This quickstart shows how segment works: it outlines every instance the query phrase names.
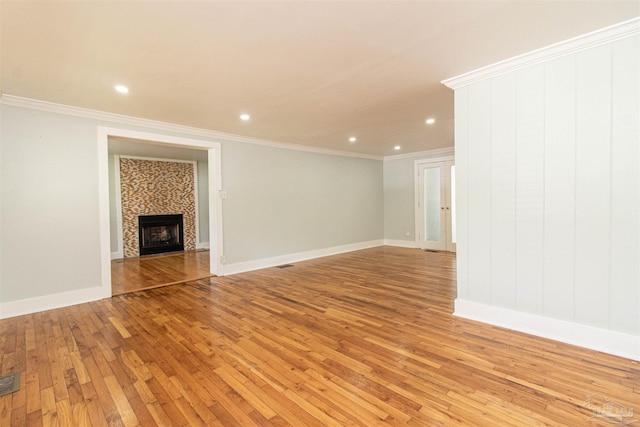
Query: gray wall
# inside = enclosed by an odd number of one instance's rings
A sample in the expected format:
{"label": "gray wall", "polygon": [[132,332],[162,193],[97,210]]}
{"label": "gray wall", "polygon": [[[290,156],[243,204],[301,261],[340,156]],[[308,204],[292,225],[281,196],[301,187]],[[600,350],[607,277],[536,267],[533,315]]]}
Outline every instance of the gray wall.
{"label": "gray wall", "polygon": [[199,230],[198,243],[209,243],[209,197],[208,193],[209,189],[208,182],[208,162],[199,161],[197,162],[198,192],[197,196],[198,204],[198,220]]}
{"label": "gray wall", "polygon": [[100,259],[96,125],[89,120],[83,120],[68,116],[2,105],[2,119],[0,155],[0,228],[2,232],[0,242],[2,254],[0,269],[0,302],[13,301],[100,286]]}
{"label": "gray wall", "polygon": [[[415,241],[415,192],[414,161],[419,158],[405,158],[401,159],[384,161],[384,233],[385,239]],[[404,235],[408,229],[410,236]]]}
{"label": "gray wall", "polygon": [[223,201],[225,261],[230,264],[313,250],[369,241],[383,239],[383,214],[382,161],[319,154],[246,144],[225,144],[222,153],[222,183],[229,197]]}
{"label": "gray wall", "polygon": [[[0,108],[2,121],[0,149],[0,304],[101,286],[99,231],[97,129],[99,125],[157,133],[167,133],[158,130],[12,106],[2,104]],[[225,254],[228,264],[379,239],[383,237],[382,161],[310,153],[228,141],[216,141],[222,143],[223,185],[230,197],[223,201]],[[173,132],[167,134],[190,137]]]}

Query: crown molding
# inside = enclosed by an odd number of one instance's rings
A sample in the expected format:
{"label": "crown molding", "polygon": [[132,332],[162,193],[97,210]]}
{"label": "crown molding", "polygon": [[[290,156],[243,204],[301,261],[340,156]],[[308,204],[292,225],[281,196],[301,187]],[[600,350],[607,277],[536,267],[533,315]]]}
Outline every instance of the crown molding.
{"label": "crown molding", "polygon": [[560,57],[572,54],[604,44],[610,43],[618,40],[640,34],[640,17],[630,20],[557,43],[503,61],[451,78],[441,81],[442,84],[454,90],[503,74],[534,65]]}
{"label": "crown molding", "polygon": [[156,131],[171,132],[211,139],[217,142],[225,141],[232,142],[237,142],[312,153],[376,160],[384,160],[382,156],[351,152],[304,145],[280,142],[231,134],[199,128],[111,113],[27,98],[12,95],[2,94],[0,98],[0,104],[44,111],[91,119],[148,128]]}
{"label": "crown molding", "polygon": [[384,161],[398,160],[418,157],[422,158],[426,158],[448,156],[454,156],[454,147],[447,147],[425,151],[416,152],[400,154],[396,155],[385,156]]}

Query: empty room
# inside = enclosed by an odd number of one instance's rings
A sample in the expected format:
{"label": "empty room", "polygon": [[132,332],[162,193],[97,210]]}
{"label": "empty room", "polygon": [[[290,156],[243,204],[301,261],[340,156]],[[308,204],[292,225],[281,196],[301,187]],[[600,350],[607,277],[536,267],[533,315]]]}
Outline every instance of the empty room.
{"label": "empty room", "polygon": [[640,424],[640,3],[633,1],[80,1],[1,1],[0,6],[0,426],[603,426]]}

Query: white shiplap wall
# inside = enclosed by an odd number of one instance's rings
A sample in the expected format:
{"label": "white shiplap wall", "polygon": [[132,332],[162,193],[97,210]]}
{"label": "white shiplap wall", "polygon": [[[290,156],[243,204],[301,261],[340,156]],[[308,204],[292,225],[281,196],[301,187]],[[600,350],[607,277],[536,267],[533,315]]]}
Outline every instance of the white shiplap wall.
{"label": "white shiplap wall", "polygon": [[639,101],[640,97],[639,36],[630,36],[455,88],[455,149],[457,170],[458,238],[458,294],[456,314],[634,358],[640,359],[640,256]]}

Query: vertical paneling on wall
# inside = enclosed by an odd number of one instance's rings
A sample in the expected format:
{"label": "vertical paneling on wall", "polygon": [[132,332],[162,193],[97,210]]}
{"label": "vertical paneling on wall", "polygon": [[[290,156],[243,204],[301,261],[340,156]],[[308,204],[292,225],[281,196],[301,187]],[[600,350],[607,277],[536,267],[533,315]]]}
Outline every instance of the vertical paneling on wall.
{"label": "vertical paneling on wall", "polygon": [[543,223],[544,198],[543,194],[544,178],[544,107],[545,89],[543,64],[517,71],[515,163],[516,178],[515,205],[515,225],[516,306],[519,310],[535,313],[542,313],[544,296],[542,283],[544,246]]}
{"label": "vertical paneling on wall", "polygon": [[[640,163],[640,126],[638,119],[640,108],[640,62],[638,58],[640,50],[640,37],[623,40],[613,46],[613,59],[612,72],[615,77],[612,81],[612,85],[611,174],[611,228],[610,232],[611,246],[610,252],[609,303],[610,323],[613,329],[624,330],[640,325],[640,307],[636,304],[640,298],[640,238],[640,173],[638,163]],[[635,52],[636,61],[626,60],[630,52]],[[635,294],[629,291],[630,282],[635,284]]]}
{"label": "vertical paneling on wall", "polygon": [[491,106],[491,176],[490,203],[492,208],[491,215],[491,270],[492,304],[507,307],[515,307],[516,290],[514,286],[516,274],[515,226],[516,190],[516,147],[514,143],[516,136],[516,87],[517,79],[516,73],[499,76],[492,83]]}
{"label": "vertical paneling on wall", "polygon": [[574,319],[575,311],[574,304],[575,282],[574,269],[575,263],[573,252],[575,245],[575,188],[576,138],[576,114],[575,103],[576,85],[575,81],[576,65],[575,56],[570,56],[548,63],[545,68],[545,102],[544,169],[545,173],[544,184],[544,236],[545,248],[544,255],[543,292],[546,297],[544,303],[545,314],[555,318],[570,321]]}
{"label": "vertical paneling on wall", "polygon": [[459,228],[458,265],[459,298],[471,301],[636,335],[640,334],[639,212],[640,208],[639,151],[638,62],[639,38],[634,36],[503,75],[456,90],[455,101]]}
{"label": "vertical paneling on wall", "polygon": [[593,326],[607,326],[609,313],[608,298],[608,276],[610,264],[610,185],[611,166],[610,162],[611,142],[611,45],[606,45],[577,54],[576,81],[576,190],[576,209],[575,224],[576,228],[575,251],[576,272],[575,313],[576,321]]}
{"label": "vertical paneling on wall", "polygon": [[469,111],[474,113],[469,113],[468,150],[469,161],[468,166],[469,179],[468,184],[468,209],[470,214],[468,220],[469,276],[474,284],[469,288],[470,298],[477,302],[490,303],[491,299],[491,272],[490,268],[491,252],[491,230],[487,226],[491,219],[491,204],[487,202],[486,196],[490,194],[491,152],[490,148],[491,140],[491,81],[485,81],[469,88]]}

